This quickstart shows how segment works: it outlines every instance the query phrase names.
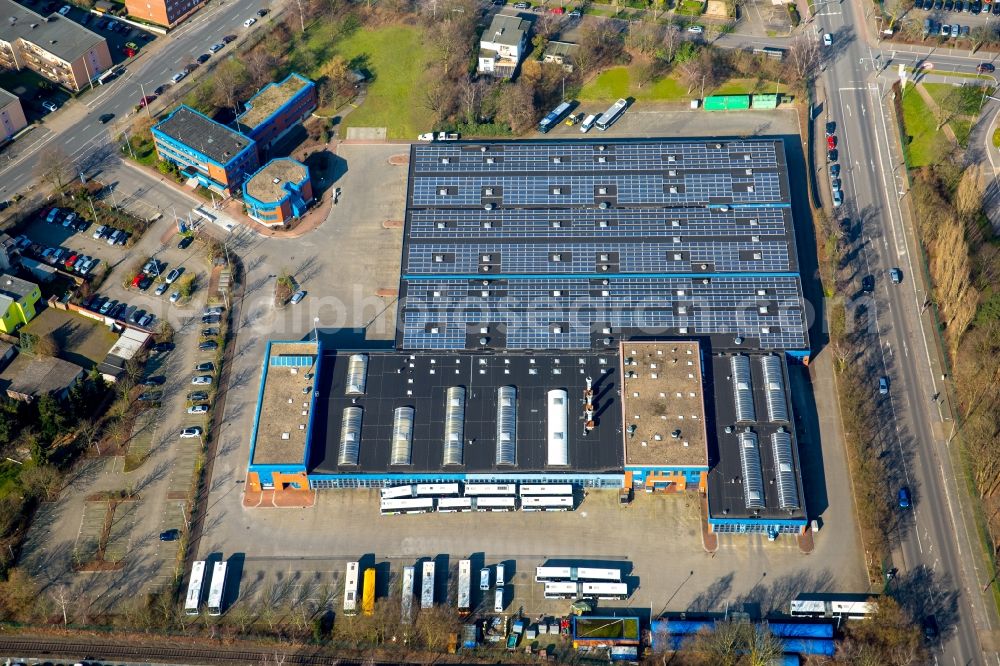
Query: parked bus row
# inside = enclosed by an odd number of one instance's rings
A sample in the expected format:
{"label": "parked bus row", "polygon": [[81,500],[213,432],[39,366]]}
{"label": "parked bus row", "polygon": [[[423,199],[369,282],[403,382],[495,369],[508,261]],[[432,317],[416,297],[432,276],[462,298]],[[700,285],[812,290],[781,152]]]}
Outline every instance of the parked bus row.
{"label": "parked bus row", "polygon": [[573,496],[559,496],[499,497],[453,497],[397,499],[381,499],[380,504],[381,515],[393,515],[437,512],[441,513],[478,511],[483,512],[499,512],[514,511],[519,508],[523,511],[566,511],[573,510],[575,506]]}
{"label": "parked bus row", "polygon": [[[185,614],[195,616],[200,614],[206,579],[207,561],[197,561],[193,563],[185,601]],[[224,597],[228,570],[227,563],[219,561],[214,563],[212,568],[207,603],[207,608],[209,615],[220,616],[224,609]]]}
{"label": "parked bus row", "polygon": [[618,120],[627,110],[629,103],[627,99],[619,99],[605,111],[599,115],[591,114],[584,118],[584,114],[569,115],[572,108],[571,102],[563,102],[546,115],[539,123],[538,130],[543,135],[555,127],[569,114],[566,124],[571,126],[581,123],[580,132],[587,133],[593,126],[602,131],[606,130]]}
{"label": "parked bus row", "polygon": [[381,489],[380,497],[384,500],[395,499],[439,498],[444,497],[517,497],[540,496],[573,496],[573,484],[512,484],[454,483],[436,483],[400,485]]}
{"label": "parked bus row", "polygon": [[549,599],[577,599],[584,598],[604,600],[623,600],[629,596],[627,583],[577,582],[545,582],[544,587],[544,598]]}

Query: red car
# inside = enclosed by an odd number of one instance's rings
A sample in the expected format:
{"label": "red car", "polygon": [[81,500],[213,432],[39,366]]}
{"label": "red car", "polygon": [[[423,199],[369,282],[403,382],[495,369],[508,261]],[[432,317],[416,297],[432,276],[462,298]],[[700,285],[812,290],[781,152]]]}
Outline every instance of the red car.
{"label": "red car", "polygon": [[78,256],[77,254],[71,254],[69,258],[63,263],[67,269],[71,269],[76,260],[77,260]]}
{"label": "red car", "polygon": [[158,97],[155,95],[149,95],[141,98],[138,103],[138,108],[144,108]]}
{"label": "red car", "polygon": [[827,137],[828,149],[832,150],[836,147],[837,143],[836,136],[831,135]]}
{"label": "red car", "polygon": [[140,273],[135,276],[132,281],[131,286],[134,288],[138,288],[144,276],[144,275]]}
{"label": "red car", "polygon": [[565,13],[565,9],[561,7],[557,7],[550,9],[550,13],[554,14],[561,15]]}

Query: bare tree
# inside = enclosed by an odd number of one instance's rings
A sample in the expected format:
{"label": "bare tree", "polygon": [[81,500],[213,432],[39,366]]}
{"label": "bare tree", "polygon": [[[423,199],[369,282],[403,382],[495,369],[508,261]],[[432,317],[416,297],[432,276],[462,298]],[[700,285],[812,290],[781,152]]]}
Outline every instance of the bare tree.
{"label": "bare tree", "polygon": [[486,88],[485,82],[481,80],[477,80],[473,81],[467,78],[461,80],[458,86],[458,95],[462,109],[464,115],[467,123],[472,124],[478,122],[483,98]]}
{"label": "bare tree", "polygon": [[58,607],[61,611],[64,622],[64,626],[68,626],[68,609],[69,605],[72,601],[72,597],[64,584],[61,584],[50,587],[49,594],[52,600]]}
{"label": "bare tree", "polygon": [[240,60],[229,58],[219,65],[214,72],[214,93],[213,102],[218,106],[228,107],[236,113],[236,100],[246,83],[248,76],[246,68]]}
{"label": "bare tree", "polygon": [[817,41],[808,31],[799,34],[789,42],[788,55],[787,61],[795,76],[800,80],[807,82],[813,79],[820,62],[820,53]]}
{"label": "bare tree", "polygon": [[20,476],[20,480],[27,493],[41,497],[50,502],[60,491],[63,485],[62,475],[56,468],[50,465],[36,465],[23,470]]}
{"label": "bare tree", "polygon": [[62,193],[75,176],[73,163],[63,148],[57,144],[49,144],[39,156],[35,172],[36,176],[50,185],[58,193]]}
{"label": "bare tree", "polygon": [[662,35],[661,41],[664,59],[667,64],[672,63],[682,39],[682,35],[679,29],[672,23],[667,25]]}

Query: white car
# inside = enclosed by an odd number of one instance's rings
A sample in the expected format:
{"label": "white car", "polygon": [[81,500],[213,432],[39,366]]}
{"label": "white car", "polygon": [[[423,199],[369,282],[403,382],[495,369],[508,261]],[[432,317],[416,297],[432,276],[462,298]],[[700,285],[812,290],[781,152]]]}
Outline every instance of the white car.
{"label": "white car", "polygon": [[692,25],[687,28],[687,32],[696,34],[700,34],[704,32],[704,28],[699,25]]}
{"label": "white car", "polygon": [[418,141],[434,141],[434,133],[423,133],[418,136]]}
{"label": "white car", "polygon": [[828,47],[832,46],[832,35],[829,33],[827,33],[823,35],[823,42],[826,47]]}
{"label": "white car", "polygon": [[193,377],[191,383],[194,385],[212,385],[212,376],[208,375],[200,375]]}
{"label": "white car", "polygon": [[171,77],[170,81],[174,84],[179,82],[186,77],[188,73],[189,73],[187,69],[183,69]]}
{"label": "white car", "polygon": [[182,273],[182,269],[172,269],[168,274],[165,279],[166,284],[169,285],[176,281],[180,277]]}
{"label": "white car", "polygon": [[176,303],[180,298],[180,294],[177,290],[171,294],[169,298],[169,302],[174,303]]}
{"label": "white car", "polygon": [[204,414],[208,412],[208,406],[203,404],[199,404],[197,405],[193,405],[188,408],[187,411],[188,414]]}
{"label": "white car", "polygon": [[180,433],[180,438],[196,438],[202,436],[202,429],[199,427],[189,427],[183,429]]}
{"label": "white car", "polygon": [[256,23],[256,18],[251,17],[243,22],[243,27],[248,28],[254,24]]}
{"label": "white car", "polygon": [[58,13],[64,16],[68,15],[71,9],[71,5],[65,5],[59,9]]}
{"label": "white car", "polygon": [[42,101],[42,107],[49,112],[53,112],[57,110],[57,105],[53,102],[48,100]]}

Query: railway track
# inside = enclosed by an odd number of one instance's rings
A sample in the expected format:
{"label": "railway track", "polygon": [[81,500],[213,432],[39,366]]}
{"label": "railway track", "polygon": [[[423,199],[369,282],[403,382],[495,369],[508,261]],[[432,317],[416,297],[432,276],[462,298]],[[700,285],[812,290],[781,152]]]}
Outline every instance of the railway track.
{"label": "railway track", "polygon": [[236,650],[171,646],[142,646],[118,644],[109,642],[50,639],[13,639],[0,639],[0,655],[40,659],[48,661],[85,659],[89,661],[113,662],[142,662],[184,664],[237,664],[244,666],[271,664],[295,665],[302,664],[321,666],[351,666],[357,664],[387,664],[400,662],[379,662],[349,658],[343,658],[319,654],[306,648],[295,652],[286,651],[279,647],[274,649]]}

